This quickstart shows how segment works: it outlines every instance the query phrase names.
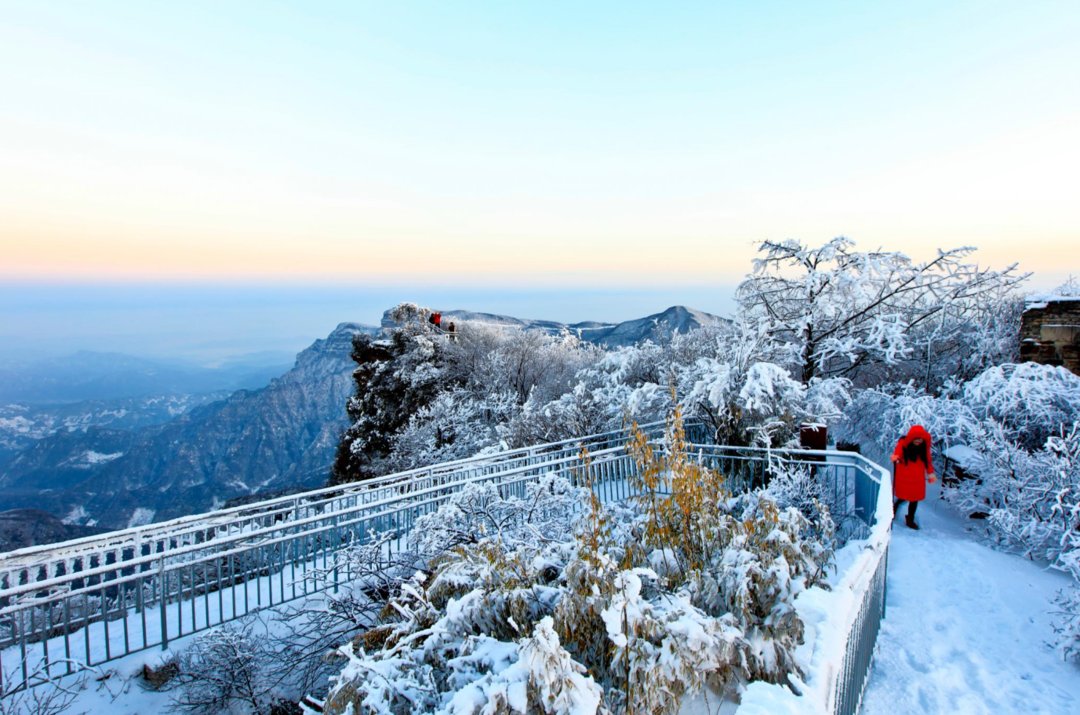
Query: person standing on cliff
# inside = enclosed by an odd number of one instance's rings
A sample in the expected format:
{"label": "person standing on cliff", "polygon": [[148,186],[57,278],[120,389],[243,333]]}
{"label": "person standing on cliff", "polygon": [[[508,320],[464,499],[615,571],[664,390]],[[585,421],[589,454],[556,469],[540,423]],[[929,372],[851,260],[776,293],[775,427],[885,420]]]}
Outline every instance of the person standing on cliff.
{"label": "person standing on cliff", "polygon": [[893,490],[894,494],[894,518],[903,502],[909,502],[905,523],[907,527],[918,530],[919,526],[914,519],[918,503],[925,498],[927,482],[933,484],[936,479],[931,457],[931,437],[925,428],[920,425],[915,425],[897,443],[891,458],[894,466]]}

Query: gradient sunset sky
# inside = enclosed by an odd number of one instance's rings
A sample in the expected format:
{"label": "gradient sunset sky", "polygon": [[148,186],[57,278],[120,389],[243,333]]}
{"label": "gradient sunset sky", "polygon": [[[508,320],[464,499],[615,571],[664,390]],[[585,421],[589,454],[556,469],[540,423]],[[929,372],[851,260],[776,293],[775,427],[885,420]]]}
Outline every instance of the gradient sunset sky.
{"label": "gradient sunset sky", "polygon": [[[816,243],[844,234],[866,249],[883,247],[926,258],[937,248],[976,245],[979,263],[999,267],[1017,261],[1047,286],[1080,268],[1080,2],[1054,2],[754,3],[50,2],[0,2],[0,280],[11,286],[160,285],[443,286],[448,290],[621,291],[686,286],[693,296],[734,284],[749,268],[755,240],[793,237]],[[586,315],[526,315],[568,320]]]}

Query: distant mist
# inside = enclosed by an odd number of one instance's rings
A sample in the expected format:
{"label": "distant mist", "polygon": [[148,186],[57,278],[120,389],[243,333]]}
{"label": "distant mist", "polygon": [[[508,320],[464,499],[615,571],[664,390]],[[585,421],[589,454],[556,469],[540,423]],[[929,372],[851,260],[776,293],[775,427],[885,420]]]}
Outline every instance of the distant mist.
{"label": "distant mist", "polygon": [[162,358],[208,366],[255,358],[268,363],[285,361],[344,321],[377,325],[384,310],[402,301],[413,301],[444,310],[465,309],[564,322],[591,320],[616,322],[636,318],[679,304],[721,315],[732,313],[733,285],[612,289],[526,289],[399,286],[364,287],[360,286],[184,284],[63,284],[22,283],[0,286],[0,360],[8,362],[55,357],[86,350]]}

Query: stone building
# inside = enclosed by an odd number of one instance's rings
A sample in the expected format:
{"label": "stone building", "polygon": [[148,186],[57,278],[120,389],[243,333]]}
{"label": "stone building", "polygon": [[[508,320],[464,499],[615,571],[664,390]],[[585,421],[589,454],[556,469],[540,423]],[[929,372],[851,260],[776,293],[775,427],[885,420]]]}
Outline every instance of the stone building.
{"label": "stone building", "polygon": [[1080,296],[1054,296],[1038,302],[1029,302],[1022,316],[1020,335],[1020,357],[1022,361],[1032,361],[1049,365],[1061,365],[1080,376]]}

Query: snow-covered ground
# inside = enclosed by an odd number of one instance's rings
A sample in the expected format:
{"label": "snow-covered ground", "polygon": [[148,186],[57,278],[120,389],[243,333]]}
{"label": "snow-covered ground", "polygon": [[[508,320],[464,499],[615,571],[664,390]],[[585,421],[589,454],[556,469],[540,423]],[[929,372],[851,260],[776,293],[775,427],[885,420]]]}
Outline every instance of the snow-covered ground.
{"label": "snow-covered ground", "polygon": [[1052,596],[1070,583],[1068,577],[1012,554],[998,552],[964,531],[972,526],[937,500],[935,488],[918,510],[919,532],[904,527],[902,513],[894,525],[888,573],[887,615],[883,622],[862,711],[863,715],[1044,713],[1058,715],[1080,712],[1080,666],[1062,660],[1052,647]]}

